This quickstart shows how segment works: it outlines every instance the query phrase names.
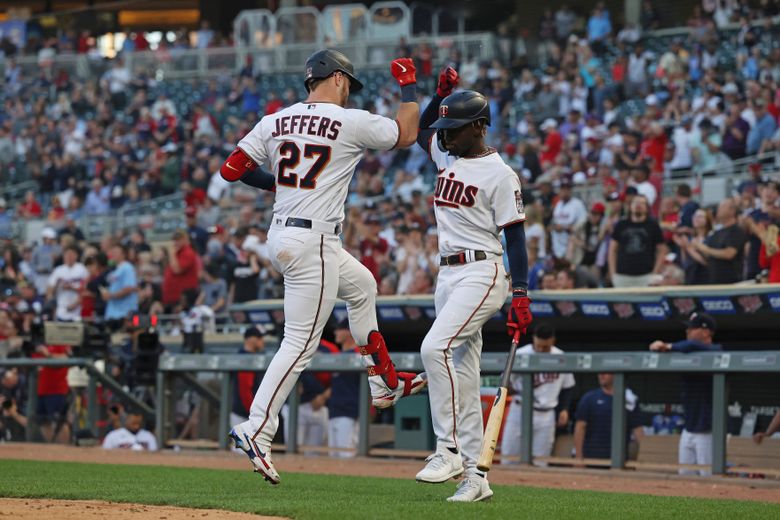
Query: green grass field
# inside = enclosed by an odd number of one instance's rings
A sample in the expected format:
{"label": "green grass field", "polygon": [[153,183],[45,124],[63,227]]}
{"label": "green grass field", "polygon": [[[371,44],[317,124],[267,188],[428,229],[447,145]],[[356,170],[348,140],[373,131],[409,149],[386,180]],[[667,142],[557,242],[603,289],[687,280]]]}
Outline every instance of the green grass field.
{"label": "green grass field", "polygon": [[91,499],[148,504],[220,509],[290,517],[296,519],[427,519],[477,518],[481,519],[534,518],[660,518],[780,518],[780,506],[761,503],[543,489],[509,486],[492,486],[496,494],[491,501],[477,504],[449,504],[444,501],[454,490],[456,484],[426,485],[407,480],[285,473],[281,486],[272,487],[250,472],[125,465],[110,465],[12,460],[0,460],[0,496],[26,498]]}

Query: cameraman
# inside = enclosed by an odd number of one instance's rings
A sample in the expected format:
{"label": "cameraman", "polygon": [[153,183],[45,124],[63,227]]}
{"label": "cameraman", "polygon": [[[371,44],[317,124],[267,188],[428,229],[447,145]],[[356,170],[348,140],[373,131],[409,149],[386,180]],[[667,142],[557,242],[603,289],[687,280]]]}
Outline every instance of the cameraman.
{"label": "cameraman", "polygon": [[11,441],[20,442],[24,442],[26,438],[27,418],[17,411],[24,408],[27,402],[26,387],[26,382],[23,377],[19,372],[17,368],[9,368],[2,375],[0,379],[0,401],[2,404],[2,414],[0,417],[0,442],[7,442]]}
{"label": "cameraman", "polygon": [[0,418],[0,442],[7,442],[11,441],[20,442],[24,442],[26,438],[27,418],[19,413],[16,401],[11,398],[4,398],[2,405],[2,415]]}

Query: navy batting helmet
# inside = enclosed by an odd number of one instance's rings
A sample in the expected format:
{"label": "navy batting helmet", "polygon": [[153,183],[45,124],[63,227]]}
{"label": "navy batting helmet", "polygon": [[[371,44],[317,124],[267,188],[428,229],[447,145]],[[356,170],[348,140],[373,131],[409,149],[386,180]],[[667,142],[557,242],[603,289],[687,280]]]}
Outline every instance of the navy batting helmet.
{"label": "navy batting helmet", "polygon": [[350,78],[350,93],[355,93],[359,91],[363,88],[363,84],[354,76],[354,68],[350,60],[342,53],[338,51],[329,49],[325,49],[316,52],[307,59],[305,66],[305,86],[308,93],[310,81],[324,79],[338,71],[346,75]]}
{"label": "navy batting helmet", "polygon": [[442,100],[439,109],[439,117],[431,126],[438,129],[458,128],[474,121],[481,119],[485,119],[487,124],[490,125],[490,108],[487,99],[481,94],[475,91],[469,90],[463,90],[451,94]]}

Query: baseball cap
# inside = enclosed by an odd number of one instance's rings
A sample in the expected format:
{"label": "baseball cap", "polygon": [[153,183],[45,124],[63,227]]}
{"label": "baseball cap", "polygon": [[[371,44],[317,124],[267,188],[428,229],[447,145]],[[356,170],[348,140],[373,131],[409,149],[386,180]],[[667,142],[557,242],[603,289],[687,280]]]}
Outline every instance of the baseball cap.
{"label": "baseball cap", "polygon": [[686,325],[690,329],[706,329],[714,331],[715,329],[715,319],[711,316],[705,312],[693,312],[688,318]]}
{"label": "baseball cap", "polygon": [[267,333],[265,329],[262,325],[254,325],[245,330],[244,335],[244,340],[252,337],[256,337],[260,338],[264,337]]}
{"label": "baseball cap", "polygon": [[610,202],[621,201],[621,197],[619,192],[615,191],[614,191],[607,196],[607,201]]}
{"label": "baseball cap", "polygon": [[645,101],[644,99],[646,105],[650,106],[654,106],[658,105],[658,99],[656,95],[655,94],[651,94],[647,96],[646,95]]}
{"label": "baseball cap", "polygon": [[344,318],[342,319],[337,321],[334,326],[334,330],[342,330],[344,329],[349,330],[349,325],[348,318]]}
{"label": "baseball cap", "polygon": [[638,195],[639,193],[636,187],[632,186],[630,186],[625,189],[625,195]]}
{"label": "baseball cap", "polygon": [[563,177],[560,181],[560,188],[569,188],[573,187],[573,182],[571,178],[569,177]]}
{"label": "baseball cap", "polygon": [[604,214],[605,212],[605,208],[604,204],[600,202],[597,202],[592,205],[591,209],[591,213]]}
{"label": "baseball cap", "polygon": [[540,129],[544,131],[550,128],[557,128],[558,124],[556,120],[552,118],[548,118],[541,124]]}
{"label": "baseball cap", "polygon": [[378,225],[382,223],[379,217],[375,215],[370,215],[366,217],[365,222],[367,224],[374,224]]}
{"label": "baseball cap", "polygon": [[216,226],[210,226],[207,231],[211,234],[220,234],[224,233],[225,229],[223,226],[219,225],[214,225]]}
{"label": "baseball cap", "polygon": [[707,313],[699,312],[695,312],[690,315],[688,320],[686,324],[688,329],[704,328],[712,331],[716,331],[716,323],[713,317]]}
{"label": "baseball cap", "polygon": [[49,228],[47,227],[42,230],[41,234],[42,238],[47,239],[56,239],[57,235],[53,228]]}

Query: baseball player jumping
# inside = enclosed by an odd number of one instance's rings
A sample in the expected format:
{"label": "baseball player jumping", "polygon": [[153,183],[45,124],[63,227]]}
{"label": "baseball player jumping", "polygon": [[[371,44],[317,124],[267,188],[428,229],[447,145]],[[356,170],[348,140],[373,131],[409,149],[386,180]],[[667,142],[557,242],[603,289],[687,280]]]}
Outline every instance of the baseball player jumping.
{"label": "baseball player jumping", "polygon": [[[271,362],[251,406],[249,420],[234,427],[230,433],[232,442],[247,453],[255,470],[273,484],[279,484],[280,478],[272,462],[269,450],[278,425],[279,411],[317,349],[323,329],[338,297],[346,301],[351,333],[358,343],[368,370],[373,403],[378,408],[390,407],[401,397],[418,392],[426,384],[420,375],[396,372],[378,328],[375,305],[377,287],[371,272],[342,248],[340,236],[348,188],[356,166],[366,149],[386,150],[412,145],[417,137],[416,71],[411,58],[398,58],[391,63],[391,72],[401,86],[401,104],[395,120],[373,115],[366,111],[345,108],[350,93],[358,92],[362,87],[348,58],[337,50],[321,50],[310,56],[305,65],[305,86],[309,95],[305,101],[264,117],[243,140],[221,167],[221,175],[230,182],[241,181],[252,186],[275,191],[274,215],[268,236],[272,265],[284,275],[284,335],[280,348]],[[257,167],[265,164],[272,170],[270,174]]]}
{"label": "baseball player jumping", "polygon": [[440,483],[465,473],[465,477],[449,501],[472,502],[486,499],[493,495],[485,475],[476,469],[483,433],[480,393],[480,358],[482,346],[481,327],[500,310],[507,298],[509,283],[502,259],[504,251],[498,234],[504,229],[512,278],[513,296],[507,324],[510,335],[524,331],[532,319],[527,294],[527,257],[521,187],[517,174],[503,162],[496,150],[487,146],[483,140],[491,118],[488,101],[482,94],[472,91],[451,92],[458,82],[457,72],[450,66],[440,73],[436,94],[421,116],[418,142],[430,155],[439,171],[434,198],[441,262],[435,294],[436,318],[421,347],[422,360],[427,374],[434,431],[437,437],[437,451],[427,458],[427,465],[415,476],[419,482]]}

